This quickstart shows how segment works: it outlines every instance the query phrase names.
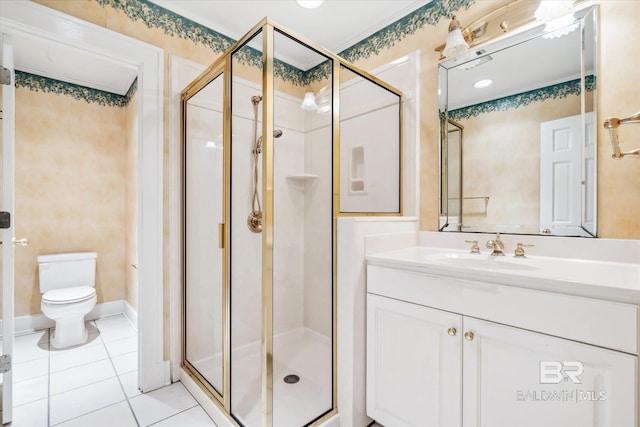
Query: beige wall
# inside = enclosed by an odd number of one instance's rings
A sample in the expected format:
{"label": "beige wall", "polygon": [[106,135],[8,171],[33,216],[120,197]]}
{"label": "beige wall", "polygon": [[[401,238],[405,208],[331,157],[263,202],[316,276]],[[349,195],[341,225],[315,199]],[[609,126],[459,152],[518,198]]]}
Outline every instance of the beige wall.
{"label": "beige wall", "polygon": [[458,122],[464,126],[463,165],[463,194],[467,197],[490,197],[489,202],[477,199],[468,199],[463,201],[463,223],[470,225],[493,224],[512,224],[533,225],[537,231],[540,219],[540,123],[569,116],[580,114],[580,98],[576,94],[565,98],[549,99],[511,110],[485,113]]}
{"label": "beige wall", "polygon": [[40,254],[83,251],[94,251],[98,252],[96,284],[98,302],[124,299],[125,294],[124,247],[125,236],[126,130],[125,109],[103,106],[51,93],[36,92],[19,87],[16,91],[16,172],[15,177],[16,199],[16,238],[27,237],[31,243],[27,246],[15,248],[15,316],[40,313],[41,295],[39,289],[36,257]]}
{"label": "beige wall", "polygon": [[[640,68],[640,34],[637,30],[638,16],[640,16],[640,2],[630,1],[605,1],[600,7],[600,36],[598,68],[598,165],[598,237],[640,239],[640,165],[638,160],[631,159],[613,160],[608,132],[600,124],[608,117],[626,117],[640,110],[640,85],[636,84]],[[640,147],[640,137],[636,126],[629,125],[620,129],[621,146],[626,150]]]}

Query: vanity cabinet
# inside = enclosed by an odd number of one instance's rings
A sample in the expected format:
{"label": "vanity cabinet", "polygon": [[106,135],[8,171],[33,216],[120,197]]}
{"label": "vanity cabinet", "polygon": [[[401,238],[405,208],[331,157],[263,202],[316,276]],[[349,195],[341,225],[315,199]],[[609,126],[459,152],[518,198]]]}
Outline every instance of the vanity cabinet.
{"label": "vanity cabinet", "polygon": [[367,294],[367,414],[386,426],[459,426],[461,419],[461,336],[462,316],[451,313],[376,295]]}
{"label": "vanity cabinet", "polygon": [[473,339],[463,343],[462,353],[463,363],[463,427],[491,426],[546,427],[636,426],[635,407],[638,398],[636,394],[637,357],[620,352],[464,316],[463,325],[465,333],[473,333]]}
{"label": "vanity cabinet", "polygon": [[[638,306],[494,284],[478,283],[369,265],[367,282],[367,414],[386,427],[406,426],[433,427],[573,427],[638,426]],[[589,331],[572,331],[589,324],[588,317],[594,317],[606,329]],[[553,305],[556,297],[562,302],[565,297],[577,299],[573,305]],[[624,334],[617,337],[606,337],[603,331],[614,326],[609,335]],[[530,317],[537,312],[539,329]]]}

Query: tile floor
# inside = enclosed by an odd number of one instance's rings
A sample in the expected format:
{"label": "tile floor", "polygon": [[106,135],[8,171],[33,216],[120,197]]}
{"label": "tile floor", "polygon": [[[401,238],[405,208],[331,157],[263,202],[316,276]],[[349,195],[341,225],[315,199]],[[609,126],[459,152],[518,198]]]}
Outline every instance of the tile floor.
{"label": "tile floor", "polygon": [[137,332],[123,315],[88,322],[89,340],[85,345],[59,350],[49,345],[50,330],[45,330],[15,337],[14,350],[14,402],[13,427],[43,427],[50,426],[73,427],[109,427],[148,426],[169,427],[174,426],[205,427],[216,426],[180,382],[146,394],[141,394],[137,387]]}

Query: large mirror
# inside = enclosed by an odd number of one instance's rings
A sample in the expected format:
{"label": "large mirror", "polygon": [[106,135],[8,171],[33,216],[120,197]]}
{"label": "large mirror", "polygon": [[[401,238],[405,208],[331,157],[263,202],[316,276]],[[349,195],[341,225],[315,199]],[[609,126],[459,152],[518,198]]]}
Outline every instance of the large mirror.
{"label": "large mirror", "polygon": [[489,45],[472,48],[468,54],[441,62],[439,69],[439,111],[441,127],[440,231],[490,232],[596,237],[596,123],[595,119],[596,73],[596,6],[591,6],[545,25],[541,25],[497,41]]}

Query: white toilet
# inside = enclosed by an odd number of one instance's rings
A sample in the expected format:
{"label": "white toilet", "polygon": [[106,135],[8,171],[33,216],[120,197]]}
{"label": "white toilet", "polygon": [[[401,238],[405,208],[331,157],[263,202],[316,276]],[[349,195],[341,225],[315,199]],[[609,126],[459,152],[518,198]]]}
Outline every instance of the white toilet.
{"label": "white toilet", "polygon": [[84,321],[84,316],[92,310],[96,303],[95,278],[97,253],[93,252],[80,252],[43,255],[38,256],[40,290],[43,294],[42,298],[41,309],[46,316],[56,322],[52,345],[56,348],[65,348],[86,342],[88,334]]}

